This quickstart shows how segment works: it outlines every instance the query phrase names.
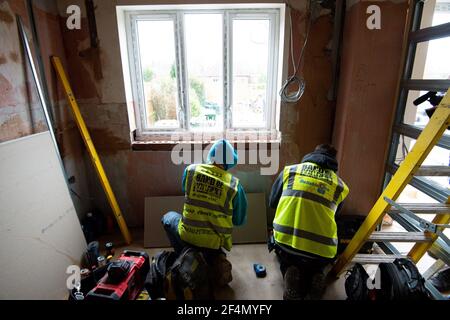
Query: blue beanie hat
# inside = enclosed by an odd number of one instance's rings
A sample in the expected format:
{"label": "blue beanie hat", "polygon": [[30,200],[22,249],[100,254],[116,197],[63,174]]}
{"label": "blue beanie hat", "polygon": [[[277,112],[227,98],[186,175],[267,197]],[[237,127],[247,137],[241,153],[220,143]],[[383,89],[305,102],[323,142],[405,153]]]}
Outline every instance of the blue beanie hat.
{"label": "blue beanie hat", "polygon": [[236,151],[233,147],[228,141],[224,139],[220,139],[215,142],[209,151],[207,159],[208,163],[214,163],[218,164],[223,165],[224,169],[228,170],[232,168],[237,165],[238,159],[238,155]]}

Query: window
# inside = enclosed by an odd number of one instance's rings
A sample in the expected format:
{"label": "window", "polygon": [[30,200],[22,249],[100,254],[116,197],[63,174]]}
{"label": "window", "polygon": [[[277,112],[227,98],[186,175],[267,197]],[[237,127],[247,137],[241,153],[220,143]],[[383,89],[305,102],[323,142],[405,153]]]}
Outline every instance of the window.
{"label": "window", "polygon": [[[154,17],[154,20],[137,20],[136,24],[139,61],[140,80],[138,84],[142,85],[143,97],[142,119],[143,123],[146,128],[178,128],[180,125],[178,119],[177,112],[179,105],[175,66],[175,58],[174,21],[167,18],[159,17]],[[156,46],[149,46],[148,43],[159,44]]]}
{"label": "window", "polygon": [[145,140],[173,133],[207,133],[214,134],[262,132],[276,135],[279,104],[278,93],[281,80],[280,73],[282,52],[280,44],[282,25],[280,16],[284,17],[284,5],[266,5],[252,8],[248,5],[228,6],[149,6],[124,10],[124,18],[128,67],[123,69],[129,73],[136,125],[136,137]]}

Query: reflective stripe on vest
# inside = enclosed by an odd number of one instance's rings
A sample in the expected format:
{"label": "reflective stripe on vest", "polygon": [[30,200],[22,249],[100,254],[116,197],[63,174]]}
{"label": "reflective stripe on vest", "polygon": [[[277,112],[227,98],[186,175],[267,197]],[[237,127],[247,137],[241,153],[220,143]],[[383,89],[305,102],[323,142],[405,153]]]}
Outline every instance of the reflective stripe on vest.
{"label": "reflective stripe on vest", "polygon": [[214,225],[211,222],[207,221],[203,221],[193,220],[187,218],[183,216],[182,218],[182,222],[186,225],[193,227],[208,228],[212,229],[217,233],[228,234],[232,234],[232,232],[233,228],[227,228]]}
{"label": "reflective stripe on vest", "polygon": [[282,196],[289,197],[295,197],[307,199],[321,204],[327,207],[332,210],[335,210],[337,207],[335,203],[323,197],[317,195],[306,191],[294,190],[287,189],[282,191]]}
{"label": "reflective stripe on vest", "polygon": [[280,225],[274,223],[273,226],[276,231],[291,235],[294,235],[298,237],[321,243],[327,245],[337,245],[338,243],[338,239],[325,237],[325,236],[320,235],[307,231]]}
{"label": "reflective stripe on vest", "polygon": [[185,202],[183,210],[183,216],[178,227],[179,233],[182,240],[199,247],[217,249],[222,247],[230,251],[232,244],[231,236],[233,227],[232,218],[233,209],[232,202],[237,191],[239,180],[227,172],[212,165],[205,165],[192,165],[188,167],[185,185]]}
{"label": "reflective stripe on vest", "polygon": [[286,167],[283,174],[283,191],[277,209],[273,225],[275,240],[298,250],[304,251],[332,259],[336,254],[337,248],[337,227],[334,219],[334,215],[338,206],[345,198],[349,192],[348,188],[342,180],[331,170],[324,169],[313,163],[301,163],[303,164]]}

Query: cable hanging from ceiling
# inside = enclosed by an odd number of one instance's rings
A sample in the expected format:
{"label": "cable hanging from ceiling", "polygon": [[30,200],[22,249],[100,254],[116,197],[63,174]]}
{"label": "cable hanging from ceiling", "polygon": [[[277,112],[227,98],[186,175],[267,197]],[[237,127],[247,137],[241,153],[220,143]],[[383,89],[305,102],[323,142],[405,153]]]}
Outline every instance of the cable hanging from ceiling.
{"label": "cable hanging from ceiling", "polygon": [[[305,38],[298,61],[295,63],[293,44],[293,39],[292,12],[293,9],[289,2],[286,3],[289,9],[290,31],[290,51],[291,59],[293,70],[293,74],[287,78],[282,87],[279,94],[282,102],[290,103],[294,103],[299,101],[305,91],[306,83],[303,77],[298,74],[308,40],[309,35],[312,22],[313,18],[312,17],[312,5],[314,0],[309,1],[308,9],[309,17],[306,32]],[[298,86],[297,91],[289,92],[288,88],[295,85]]]}

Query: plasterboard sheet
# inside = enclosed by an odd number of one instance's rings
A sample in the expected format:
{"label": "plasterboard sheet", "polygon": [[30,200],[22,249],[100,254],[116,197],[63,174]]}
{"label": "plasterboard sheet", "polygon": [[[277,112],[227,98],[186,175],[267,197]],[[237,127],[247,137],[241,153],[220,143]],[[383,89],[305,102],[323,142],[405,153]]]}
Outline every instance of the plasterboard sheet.
{"label": "plasterboard sheet", "polygon": [[[169,247],[170,245],[161,223],[162,216],[169,211],[175,211],[181,213],[183,208],[184,196],[170,196],[168,197],[151,197],[145,198],[144,247]],[[267,229],[266,206],[265,195],[262,193],[247,194],[248,206],[248,213],[247,223],[241,227],[235,227],[233,233],[233,243],[264,243],[267,239]]]}
{"label": "plasterboard sheet", "polygon": [[66,281],[68,277],[66,270],[69,265],[78,265],[86,244],[73,203],[67,188],[65,181],[49,132],[45,132],[0,144],[0,289],[0,299],[63,299],[67,297]]}

